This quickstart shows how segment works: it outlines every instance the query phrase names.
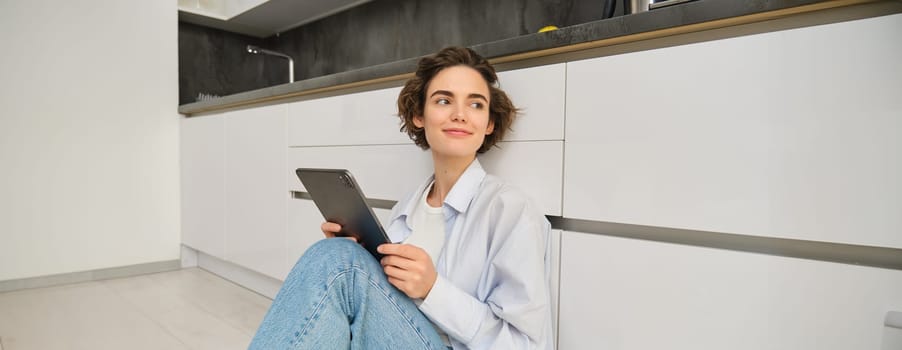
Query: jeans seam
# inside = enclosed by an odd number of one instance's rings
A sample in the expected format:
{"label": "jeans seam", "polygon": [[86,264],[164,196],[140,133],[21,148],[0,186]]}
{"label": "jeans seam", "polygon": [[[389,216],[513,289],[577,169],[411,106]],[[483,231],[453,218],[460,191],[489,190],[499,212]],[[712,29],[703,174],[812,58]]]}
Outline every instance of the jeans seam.
{"label": "jeans seam", "polygon": [[322,307],[329,296],[329,292],[334,285],[335,281],[339,278],[353,270],[355,270],[365,276],[370,285],[376,288],[394,307],[408,324],[415,332],[423,344],[427,346],[431,345],[422,333],[412,321],[410,317],[403,312],[399,304],[379,285],[378,281],[372,279],[370,274],[358,265],[351,265],[348,268],[341,270],[332,277],[327,284],[326,291],[323,296],[316,305],[311,315],[309,320],[297,333],[293,340],[296,346],[300,339],[312,325],[313,321],[322,309]]}
{"label": "jeans seam", "polygon": [[381,286],[379,286],[378,282],[370,278],[369,279],[369,275],[364,272],[370,284],[377,288],[391,303],[395,308],[403,317],[408,324],[415,332],[423,343],[425,345],[429,347],[430,343],[412,321],[410,317],[403,312],[399,304],[389,296]]}
{"label": "jeans seam", "polygon": [[323,305],[325,304],[325,300],[329,297],[329,292],[338,278],[348,273],[356,267],[358,267],[353,265],[348,268],[341,270],[332,277],[327,284],[325,292],[323,296],[317,303],[308,321],[296,334],[298,334],[293,338],[295,345],[298,345],[300,339],[312,325],[314,320],[321,310]]}

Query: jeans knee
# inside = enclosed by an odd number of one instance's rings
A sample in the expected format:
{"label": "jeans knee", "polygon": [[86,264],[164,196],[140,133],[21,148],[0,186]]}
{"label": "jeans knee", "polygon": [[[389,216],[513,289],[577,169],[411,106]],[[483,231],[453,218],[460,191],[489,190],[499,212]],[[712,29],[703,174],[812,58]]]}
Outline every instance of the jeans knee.
{"label": "jeans knee", "polygon": [[304,254],[301,260],[316,261],[334,265],[344,265],[349,263],[367,261],[362,259],[371,258],[369,253],[363,247],[351,240],[343,238],[328,238],[319,241],[312,245]]}
{"label": "jeans knee", "polygon": [[362,246],[349,239],[337,237],[333,238],[329,238],[323,239],[317,242],[308,249],[314,254],[324,253],[330,255],[343,254],[355,254],[362,249]]}

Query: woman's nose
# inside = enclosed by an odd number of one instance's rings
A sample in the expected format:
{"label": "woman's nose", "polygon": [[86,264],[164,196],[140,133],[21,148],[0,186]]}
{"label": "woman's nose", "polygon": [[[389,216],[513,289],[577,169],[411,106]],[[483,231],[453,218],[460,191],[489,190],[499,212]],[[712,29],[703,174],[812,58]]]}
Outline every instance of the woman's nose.
{"label": "woman's nose", "polygon": [[453,111],[452,116],[452,120],[457,121],[466,121],[465,108],[465,106],[457,106],[457,108]]}

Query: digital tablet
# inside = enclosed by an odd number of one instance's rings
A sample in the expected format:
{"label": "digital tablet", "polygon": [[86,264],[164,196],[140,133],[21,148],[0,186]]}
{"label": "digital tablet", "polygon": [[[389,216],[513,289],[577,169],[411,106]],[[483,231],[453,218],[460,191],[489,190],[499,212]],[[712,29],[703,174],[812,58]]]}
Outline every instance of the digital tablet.
{"label": "digital tablet", "polygon": [[366,198],[354,178],[347,169],[331,169],[297,168],[296,173],[326,221],[339,224],[342,228],[338,235],[351,236],[357,237],[359,243],[378,260],[384,256],[375,250],[379,245],[390,242],[382,226],[372,210],[366,202]]}

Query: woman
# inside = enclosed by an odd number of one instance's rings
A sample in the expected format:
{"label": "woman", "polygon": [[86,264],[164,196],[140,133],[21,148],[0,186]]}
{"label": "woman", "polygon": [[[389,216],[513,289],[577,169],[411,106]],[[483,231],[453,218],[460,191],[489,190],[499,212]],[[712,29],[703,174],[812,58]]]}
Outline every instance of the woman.
{"label": "woman", "polygon": [[385,257],[378,262],[352,239],[334,238],[341,226],[326,222],[321,227],[328,238],[309,247],[288,276],[259,329],[250,347],[254,349],[333,349],[346,348],[369,349],[549,349],[553,347],[549,290],[549,225],[541,212],[522,192],[485,173],[476,157],[500,141],[516,115],[516,109],[503,91],[494,86],[498,78],[488,62],[470,49],[451,47],[420,60],[415,77],[406,83],[398,99],[401,127],[419,147],[432,152],[434,174],[394,207],[387,233],[394,244],[383,244],[377,248]]}

